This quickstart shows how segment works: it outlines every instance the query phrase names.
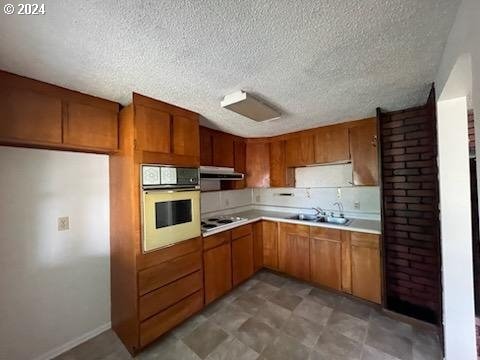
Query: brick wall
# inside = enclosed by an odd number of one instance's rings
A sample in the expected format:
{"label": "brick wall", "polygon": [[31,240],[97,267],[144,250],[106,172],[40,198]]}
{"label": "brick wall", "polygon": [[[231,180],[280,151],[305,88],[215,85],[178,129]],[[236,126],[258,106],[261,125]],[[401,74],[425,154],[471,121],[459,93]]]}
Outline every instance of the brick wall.
{"label": "brick wall", "polygon": [[431,96],[426,106],[399,111],[379,114],[380,122],[383,205],[383,221],[385,272],[386,307],[397,312],[434,323],[439,323],[441,314],[440,257],[438,203],[438,173],[436,159],[437,152],[436,143],[436,123],[434,97]]}

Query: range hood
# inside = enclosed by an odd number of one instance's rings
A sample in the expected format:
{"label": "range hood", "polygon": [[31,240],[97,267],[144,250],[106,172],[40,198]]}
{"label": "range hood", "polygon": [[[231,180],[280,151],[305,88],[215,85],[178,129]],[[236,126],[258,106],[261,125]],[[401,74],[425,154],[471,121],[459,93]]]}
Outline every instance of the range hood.
{"label": "range hood", "polygon": [[200,179],[203,180],[244,180],[244,174],[235,172],[233,168],[223,167],[200,166]]}

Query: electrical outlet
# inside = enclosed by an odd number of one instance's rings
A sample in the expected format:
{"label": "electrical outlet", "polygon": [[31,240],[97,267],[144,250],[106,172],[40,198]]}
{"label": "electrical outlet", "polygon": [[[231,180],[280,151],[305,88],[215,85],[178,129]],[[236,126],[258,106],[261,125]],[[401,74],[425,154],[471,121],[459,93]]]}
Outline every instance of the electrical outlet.
{"label": "electrical outlet", "polygon": [[64,231],[69,230],[69,218],[68,216],[66,217],[59,217],[57,221],[58,227],[58,231]]}
{"label": "electrical outlet", "polygon": [[360,209],[360,202],[359,201],[355,201],[354,204],[354,208],[358,210]]}
{"label": "electrical outlet", "polygon": [[337,188],[337,193],[336,195],[338,200],[341,200],[342,195],[341,192],[341,188]]}

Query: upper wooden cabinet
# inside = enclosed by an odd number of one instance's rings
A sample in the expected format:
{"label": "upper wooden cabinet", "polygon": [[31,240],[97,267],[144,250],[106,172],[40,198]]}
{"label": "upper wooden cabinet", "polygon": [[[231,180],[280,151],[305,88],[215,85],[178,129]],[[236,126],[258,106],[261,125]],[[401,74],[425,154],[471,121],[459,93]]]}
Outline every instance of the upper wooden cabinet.
{"label": "upper wooden cabinet", "polygon": [[270,183],[270,154],[269,156],[270,148],[268,142],[247,142],[246,157],[246,183],[247,187],[269,187]]}
{"label": "upper wooden cabinet", "polygon": [[272,141],[270,144],[270,187],[294,187],[294,169],[287,167],[286,162],[286,142],[281,140],[277,141]]}
{"label": "upper wooden cabinet", "polygon": [[377,132],[376,119],[370,119],[365,121],[360,121],[350,128],[350,148],[353,170],[353,179],[354,185],[378,185],[378,159]]}
{"label": "upper wooden cabinet", "polygon": [[311,133],[306,134],[292,137],[286,140],[286,166],[291,167],[304,166],[314,164],[314,139]]}
{"label": "upper wooden cabinet", "polygon": [[322,163],[329,163],[334,162],[347,161],[350,159],[349,142],[349,136],[348,127],[341,125],[332,126],[322,127],[315,130],[314,139],[314,155],[315,163],[321,164]]}
{"label": "upper wooden cabinet", "polygon": [[2,86],[0,90],[0,143],[10,145],[72,150],[89,152],[108,153],[116,151],[118,147],[118,115],[119,105],[113,102],[105,100],[16,75],[0,71],[0,82]]}
{"label": "upper wooden cabinet", "polygon": [[309,226],[284,223],[279,224],[278,248],[279,270],[297,278],[304,280],[310,280],[310,251]]}
{"label": "upper wooden cabinet", "polygon": [[198,115],[187,110],[153,99],[134,93],[133,100],[133,112],[135,131],[135,149],[139,152],[138,159],[142,162],[168,164],[184,166],[199,166],[200,160],[200,143]]}
{"label": "upper wooden cabinet", "polygon": [[228,134],[219,132],[215,132],[213,136],[213,165],[221,167],[234,167],[234,139],[233,135]]}
{"label": "upper wooden cabinet", "polygon": [[[234,140],[234,168],[236,172],[244,174],[246,173],[246,144],[244,139],[239,138]],[[243,180],[225,181],[221,185],[226,184],[226,186],[221,188],[230,189],[241,189],[245,188],[246,184],[246,179],[244,178]]]}
{"label": "upper wooden cabinet", "polygon": [[213,131],[205,127],[200,126],[200,131],[199,129],[200,137],[200,165],[205,166],[213,166]]}

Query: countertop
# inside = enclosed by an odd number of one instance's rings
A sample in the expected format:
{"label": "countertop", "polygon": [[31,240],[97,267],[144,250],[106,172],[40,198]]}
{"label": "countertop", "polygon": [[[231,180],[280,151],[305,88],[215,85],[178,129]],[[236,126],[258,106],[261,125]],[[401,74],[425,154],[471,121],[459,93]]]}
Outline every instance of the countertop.
{"label": "countertop", "polygon": [[236,213],[229,213],[228,216],[235,216],[245,218],[248,220],[236,222],[228,226],[225,226],[219,229],[213,229],[203,233],[204,237],[228,230],[236,227],[261,220],[268,220],[278,222],[282,222],[305,225],[339,229],[344,230],[368,233],[377,234],[381,234],[381,222],[377,220],[356,219],[352,218],[350,223],[346,225],[340,225],[325,223],[290,219],[297,213],[280,212],[260,210],[248,210]]}

